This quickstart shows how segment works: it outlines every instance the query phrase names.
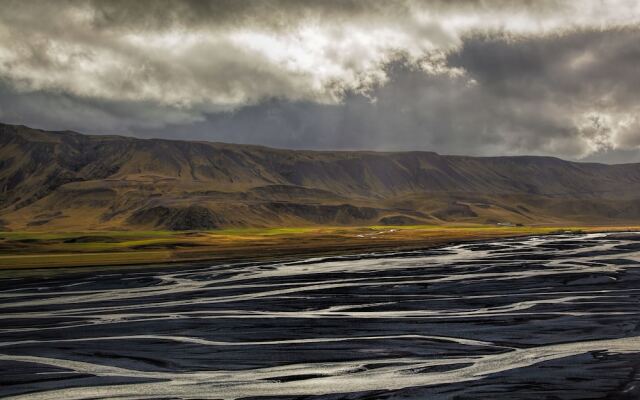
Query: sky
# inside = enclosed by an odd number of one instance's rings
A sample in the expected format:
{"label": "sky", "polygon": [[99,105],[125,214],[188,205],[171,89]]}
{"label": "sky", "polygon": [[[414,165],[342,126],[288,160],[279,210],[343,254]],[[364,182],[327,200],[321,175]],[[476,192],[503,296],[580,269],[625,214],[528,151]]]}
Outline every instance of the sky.
{"label": "sky", "polygon": [[321,1],[261,0],[180,1],[158,0],[64,1],[0,0],[0,121],[51,130],[72,130],[85,133],[246,143],[296,149],[341,150],[363,149],[392,151],[425,150],[441,153],[486,156],[515,155],[546,155],[576,160],[612,163],[640,162],[640,2],[629,0],[523,1],[481,0],[433,1],[325,0]]}

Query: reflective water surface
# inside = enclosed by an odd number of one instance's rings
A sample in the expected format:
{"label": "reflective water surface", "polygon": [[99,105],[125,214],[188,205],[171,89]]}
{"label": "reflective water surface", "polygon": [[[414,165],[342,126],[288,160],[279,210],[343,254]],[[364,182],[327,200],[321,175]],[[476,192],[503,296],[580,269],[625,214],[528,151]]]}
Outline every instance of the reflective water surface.
{"label": "reflective water surface", "polygon": [[88,271],[77,273],[0,279],[0,397],[46,399],[132,398],[241,399],[247,398],[368,399],[640,399],[640,234],[620,233],[538,237],[459,245],[433,250],[377,256],[373,255],[264,264],[243,264]]}

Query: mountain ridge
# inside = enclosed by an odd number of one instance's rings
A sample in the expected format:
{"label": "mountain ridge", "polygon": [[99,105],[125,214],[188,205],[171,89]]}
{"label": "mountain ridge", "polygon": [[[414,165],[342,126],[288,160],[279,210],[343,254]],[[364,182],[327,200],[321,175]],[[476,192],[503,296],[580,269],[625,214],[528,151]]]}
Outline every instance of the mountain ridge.
{"label": "mountain ridge", "polygon": [[382,224],[396,221],[400,224],[505,223],[515,224],[620,223],[640,221],[640,164],[608,164],[574,162],[545,156],[475,157],[416,151],[404,152],[287,150],[254,145],[231,144],[216,142],[134,138],[114,135],[87,135],[70,131],[50,132],[17,125],[0,124],[0,218],[5,229],[214,229],[218,227]]}

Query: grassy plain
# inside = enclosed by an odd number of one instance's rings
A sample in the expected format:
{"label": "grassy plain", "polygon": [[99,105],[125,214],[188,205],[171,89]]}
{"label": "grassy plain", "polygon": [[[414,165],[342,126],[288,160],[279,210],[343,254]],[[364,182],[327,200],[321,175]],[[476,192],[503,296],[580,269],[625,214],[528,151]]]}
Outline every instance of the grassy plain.
{"label": "grassy plain", "polygon": [[382,251],[425,248],[456,242],[516,236],[549,234],[562,231],[584,232],[603,231],[634,230],[638,227],[555,227],[463,225],[442,226],[430,225],[413,226],[321,227],[271,228],[249,228],[208,231],[102,231],[80,232],[0,232],[0,269],[143,264],[211,260],[262,260],[271,258],[339,254],[361,251]]}

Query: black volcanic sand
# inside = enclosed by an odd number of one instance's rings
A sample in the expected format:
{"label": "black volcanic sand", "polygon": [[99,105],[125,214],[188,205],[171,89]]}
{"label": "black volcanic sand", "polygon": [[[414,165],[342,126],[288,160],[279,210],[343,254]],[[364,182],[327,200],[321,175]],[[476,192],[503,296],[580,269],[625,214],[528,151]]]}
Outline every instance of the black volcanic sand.
{"label": "black volcanic sand", "polygon": [[71,274],[0,279],[0,397],[43,399],[135,398],[258,399],[640,399],[640,234],[619,234],[560,235],[457,245],[435,250],[399,253],[381,257],[374,255],[305,260],[297,262],[86,271]]}

